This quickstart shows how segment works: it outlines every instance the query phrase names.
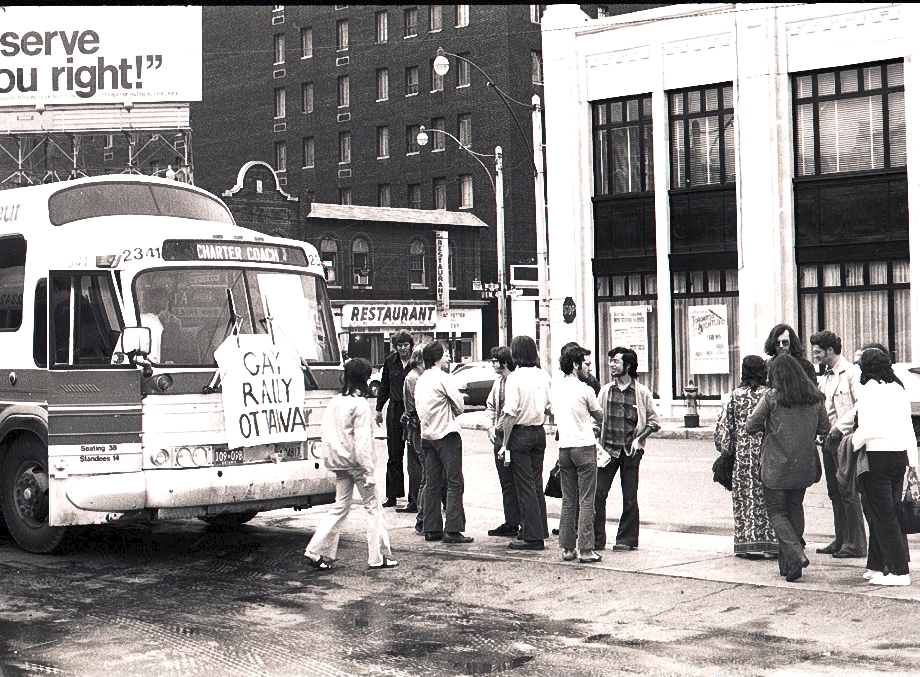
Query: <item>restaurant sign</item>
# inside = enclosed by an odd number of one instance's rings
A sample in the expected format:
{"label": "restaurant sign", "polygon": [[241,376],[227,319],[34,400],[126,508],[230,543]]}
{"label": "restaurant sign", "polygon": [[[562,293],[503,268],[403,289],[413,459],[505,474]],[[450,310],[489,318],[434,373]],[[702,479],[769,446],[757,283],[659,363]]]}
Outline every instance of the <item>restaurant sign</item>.
{"label": "restaurant sign", "polygon": [[435,305],[427,305],[404,303],[371,303],[367,304],[347,304],[342,307],[342,328],[365,328],[369,327],[391,329],[413,329],[434,328],[437,323],[438,317]]}

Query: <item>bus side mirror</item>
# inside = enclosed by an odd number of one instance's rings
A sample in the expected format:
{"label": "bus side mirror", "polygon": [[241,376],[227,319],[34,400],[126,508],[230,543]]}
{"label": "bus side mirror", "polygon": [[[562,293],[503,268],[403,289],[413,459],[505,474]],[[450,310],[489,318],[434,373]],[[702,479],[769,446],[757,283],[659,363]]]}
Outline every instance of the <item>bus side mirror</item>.
{"label": "bus side mirror", "polygon": [[128,355],[133,356],[141,355],[146,357],[151,352],[152,340],[152,336],[150,327],[136,326],[134,327],[125,327],[122,333],[120,347],[122,352]]}

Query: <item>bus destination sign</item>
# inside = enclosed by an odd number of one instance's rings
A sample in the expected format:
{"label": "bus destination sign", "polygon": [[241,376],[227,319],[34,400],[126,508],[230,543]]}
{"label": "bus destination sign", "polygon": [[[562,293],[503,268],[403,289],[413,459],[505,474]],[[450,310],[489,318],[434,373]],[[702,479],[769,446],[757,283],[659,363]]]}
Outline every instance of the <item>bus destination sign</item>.
{"label": "bus destination sign", "polygon": [[297,247],[252,242],[211,240],[203,241],[195,240],[166,240],[163,246],[163,259],[173,261],[234,261],[307,266],[307,258],[304,250]]}

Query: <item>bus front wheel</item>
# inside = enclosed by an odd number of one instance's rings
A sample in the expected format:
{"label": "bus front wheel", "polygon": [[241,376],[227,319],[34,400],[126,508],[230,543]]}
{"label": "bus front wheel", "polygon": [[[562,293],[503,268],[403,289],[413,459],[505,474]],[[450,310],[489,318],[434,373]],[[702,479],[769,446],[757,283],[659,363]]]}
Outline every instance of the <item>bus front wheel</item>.
{"label": "bus front wheel", "polygon": [[0,502],[7,527],[16,542],[25,550],[35,553],[50,553],[57,549],[66,534],[66,527],[54,527],[49,525],[49,479],[47,465],[47,452],[42,443],[32,437],[22,436],[11,443],[3,459],[0,486]]}
{"label": "bus front wheel", "polygon": [[259,512],[254,512],[228,513],[199,517],[198,519],[212,526],[227,527],[235,527],[251,521]]}

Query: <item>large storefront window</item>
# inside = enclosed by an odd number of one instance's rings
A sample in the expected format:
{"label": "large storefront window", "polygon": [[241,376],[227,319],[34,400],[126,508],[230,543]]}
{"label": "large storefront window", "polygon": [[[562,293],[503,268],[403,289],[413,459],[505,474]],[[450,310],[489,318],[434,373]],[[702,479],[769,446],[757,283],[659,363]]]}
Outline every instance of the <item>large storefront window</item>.
{"label": "large storefront window", "polygon": [[903,62],[897,61],[818,71],[793,76],[797,176],[815,176],[847,172],[874,170],[906,166],[905,112]]}
{"label": "large storefront window", "polygon": [[736,269],[711,269],[701,270],[672,272],[674,347],[674,396],[676,400],[683,396],[683,389],[693,380],[701,398],[717,399],[737,386],[740,376],[740,359],[737,334],[739,305]]}
{"label": "large storefront window", "polygon": [[654,191],[651,120],[651,94],[628,97],[593,103],[595,196]]}
{"label": "large storefront window", "polygon": [[638,380],[651,389],[655,397],[659,397],[657,293],[657,281],[655,273],[635,273],[631,274],[598,275],[596,279],[597,304],[598,352],[594,359],[596,374],[602,384],[611,381],[610,371],[607,362],[607,352],[617,346],[630,347],[636,351],[640,361]]}
{"label": "large storefront window", "polygon": [[851,359],[855,350],[870,342],[877,342],[890,348],[898,361],[910,361],[909,263],[905,260],[892,260],[804,265],[799,266],[800,310],[803,339],[820,330],[827,329],[833,331],[841,337],[844,355]]}

